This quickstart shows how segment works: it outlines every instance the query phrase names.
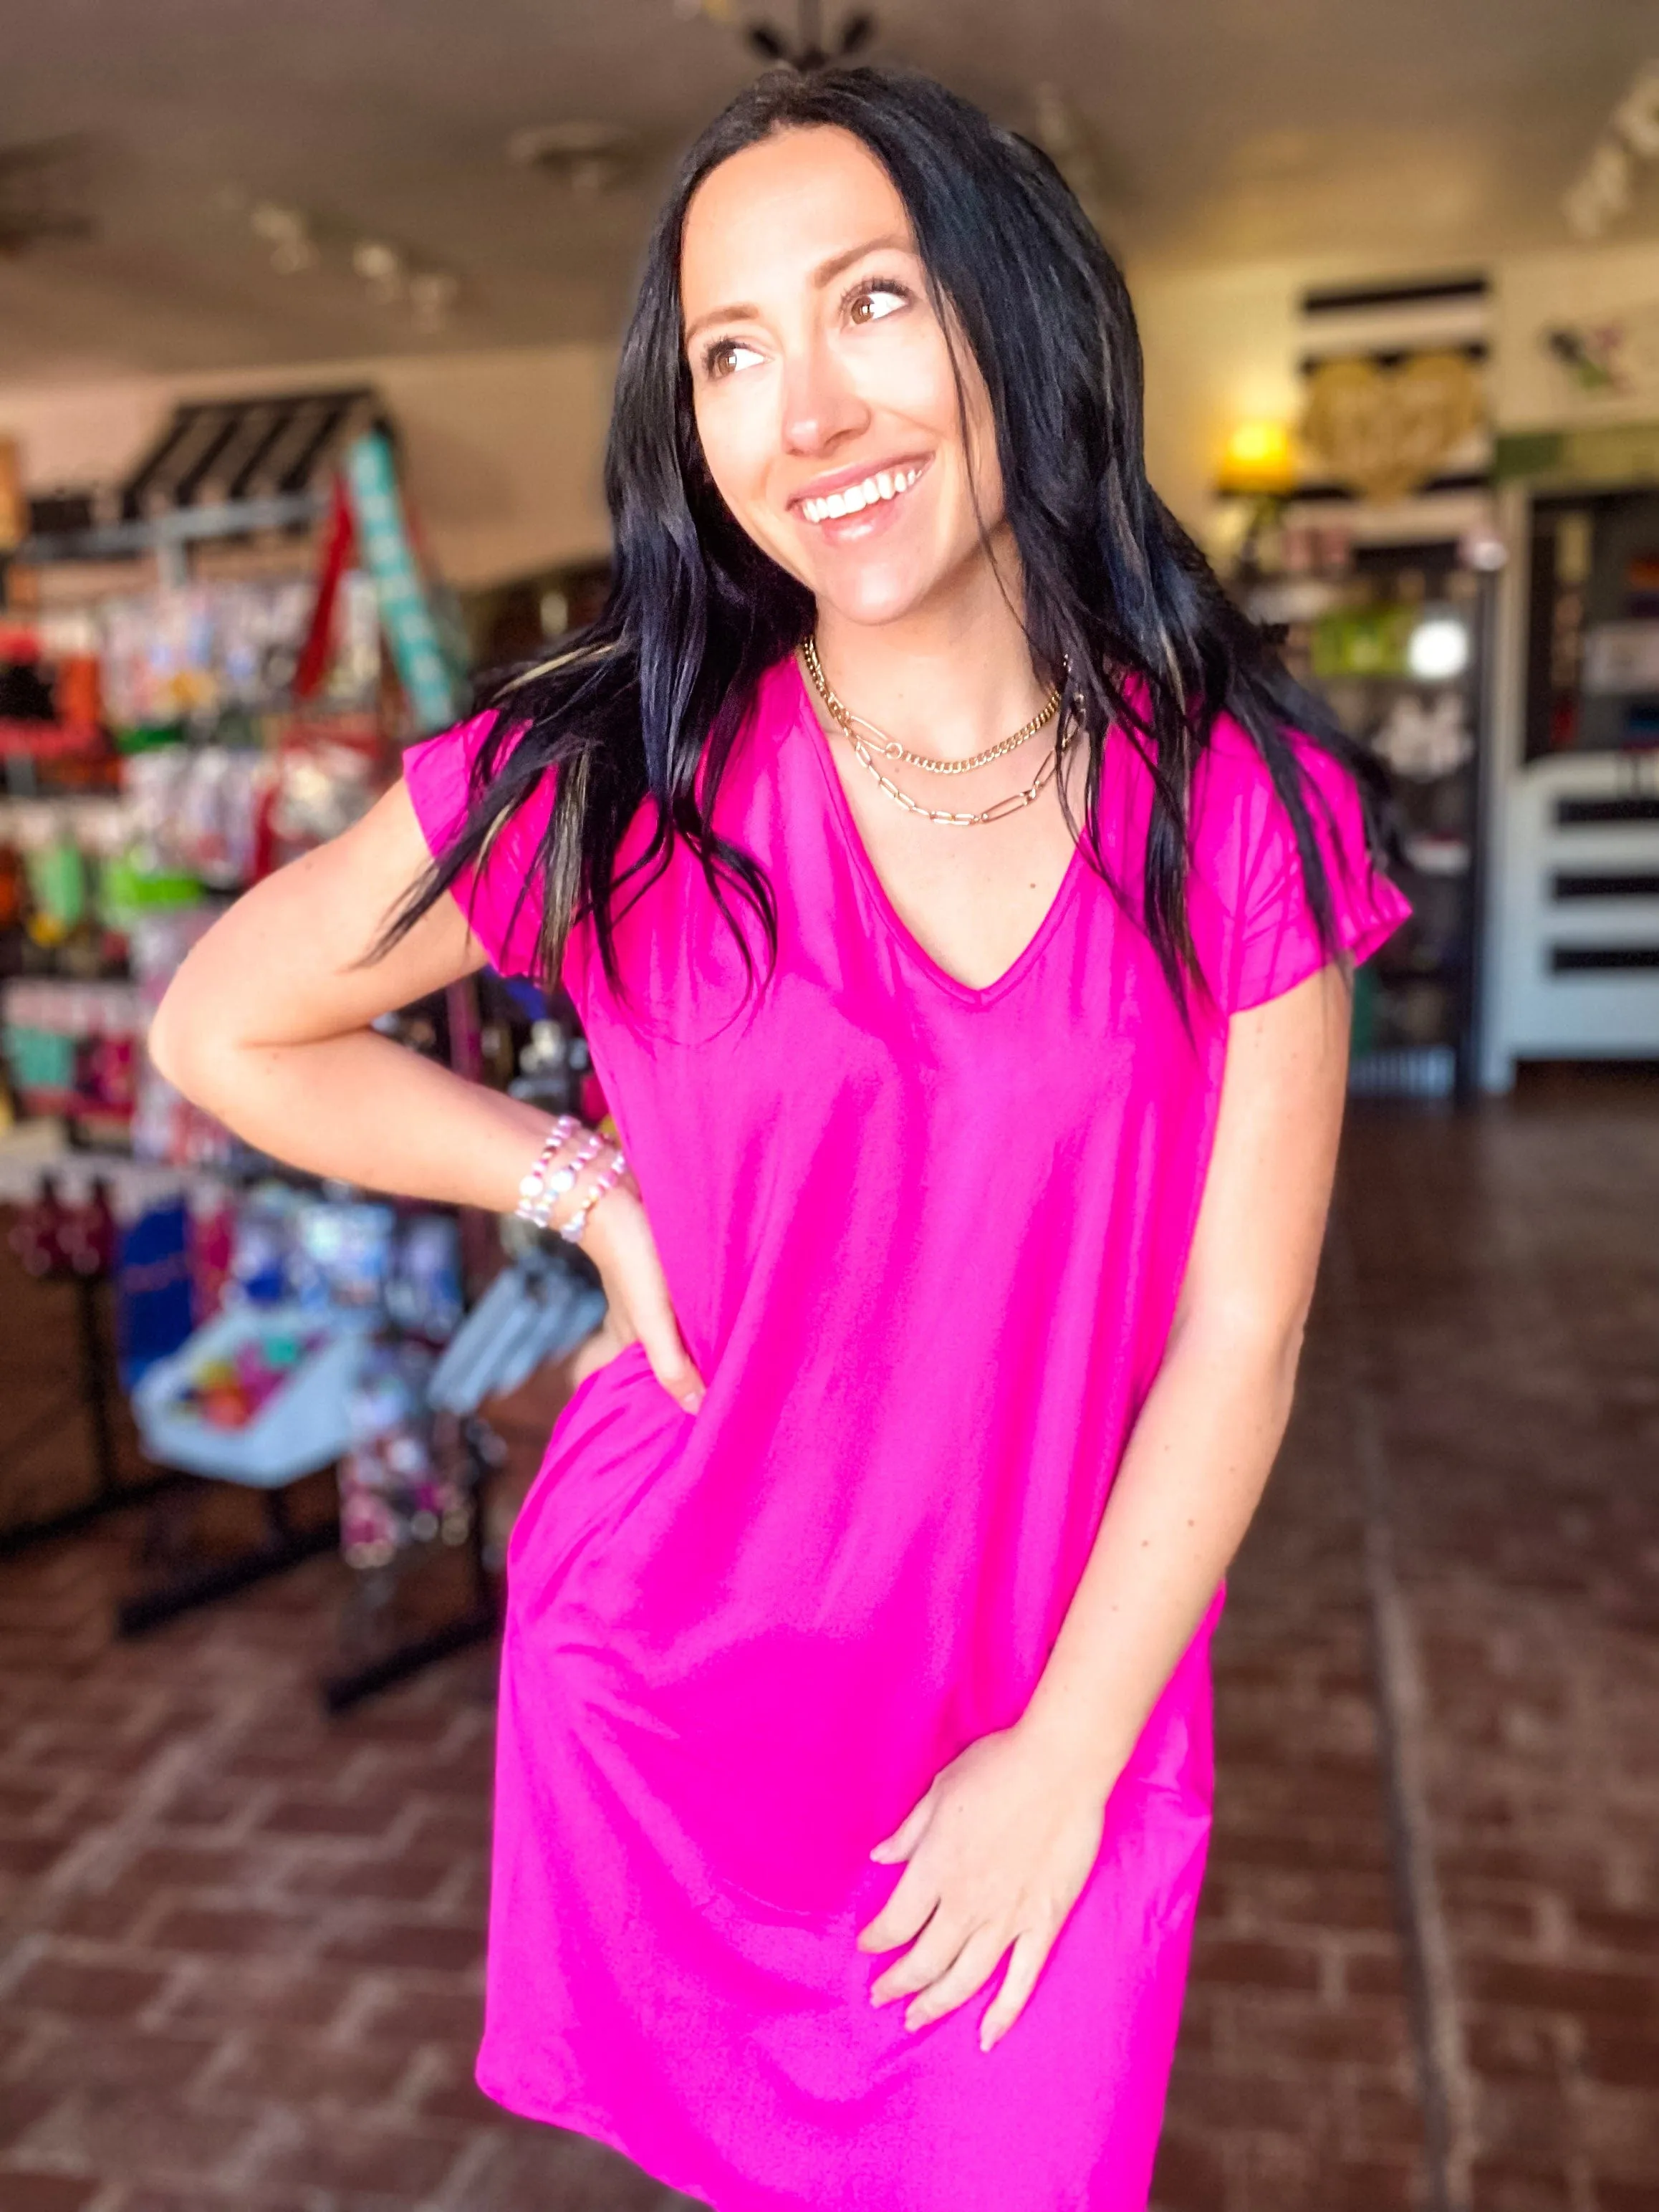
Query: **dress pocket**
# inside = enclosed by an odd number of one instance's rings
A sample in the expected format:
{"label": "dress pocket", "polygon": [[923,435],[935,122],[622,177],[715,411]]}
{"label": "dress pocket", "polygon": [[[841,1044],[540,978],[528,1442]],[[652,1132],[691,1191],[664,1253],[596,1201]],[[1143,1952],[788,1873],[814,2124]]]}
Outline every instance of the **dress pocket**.
{"label": "dress pocket", "polygon": [[510,1606],[541,1607],[584,1542],[619,1516],[619,1510],[662,1468],[668,1449],[682,1438],[691,1420],[658,1383],[641,1343],[636,1339],[582,1379],[554,1425],[542,1465],[514,1525],[506,1553]]}

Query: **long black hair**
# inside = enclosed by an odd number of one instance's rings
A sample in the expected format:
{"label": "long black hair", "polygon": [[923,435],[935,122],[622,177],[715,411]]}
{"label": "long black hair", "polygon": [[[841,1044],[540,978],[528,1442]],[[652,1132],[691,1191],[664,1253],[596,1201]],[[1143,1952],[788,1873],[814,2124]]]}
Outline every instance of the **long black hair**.
{"label": "long black hair", "polygon": [[[614,540],[613,583],[603,612],[552,657],[496,690],[494,723],[478,752],[469,817],[392,921],[395,937],[452,885],[551,770],[556,799],[526,897],[539,899],[543,974],[556,981],[572,921],[591,915],[607,976],[621,989],[613,932],[623,887],[637,896],[684,839],[735,932],[753,983],[755,963],[733,899],[758,917],[775,957],[777,909],[763,870],[714,826],[714,796],[761,676],[810,634],[813,599],[738,526],[716,490],[700,448],[682,333],[679,265],[686,208],[702,180],[731,155],[783,129],[835,125],[856,136],[882,164],[906,207],[940,322],[965,339],[989,392],[1009,525],[1024,574],[1023,616],[1034,668],[1050,682],[1069,665],[1067,727],[1089,743],[1083,828],[1086,856],[1146,930],[1185,1014],[1185,981],[1199,981],[1185,898],[1192,774],[1219,713],[1233,715],[1258,748],[1296,834],[1310,906],[1328,951],[1337,951],[1332,898],[1309,807],[1321,795],[1304,777],[1285,731],[1301,731],[1340,759],[1358,783],[1374,851],[1383,854],[1382,772],[1289,676],[1267,637],[1226,598],[1202,554],[1151,489],[1144,470],[1141,349],[1124,278],[1055,167],[1036,148],[925,76],[865,66],[769,73],[738,96],[690,149],[655,226],[620,358],[605,472]],[[1139,746],[1154,791],[1139,887],[1119,882],[1100,843],[1097,806],[1108,732]],[[617,862],[623,832],[648,807],[649,842],[627,866]]]}

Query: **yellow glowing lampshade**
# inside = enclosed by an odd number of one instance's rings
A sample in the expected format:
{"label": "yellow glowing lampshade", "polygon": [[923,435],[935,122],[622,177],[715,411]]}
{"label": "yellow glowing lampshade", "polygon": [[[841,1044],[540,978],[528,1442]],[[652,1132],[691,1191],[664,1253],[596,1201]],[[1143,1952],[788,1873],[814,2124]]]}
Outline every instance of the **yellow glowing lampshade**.
{"label": "yellow glowing lampshade", "polygon": [[1255,420],[1240,422],[1231,433],[1223,453],[1217,487],[1224,495],[1261,497],[1285,495],[1295,489],[1297,471],[1289,428],[1280,421]]}

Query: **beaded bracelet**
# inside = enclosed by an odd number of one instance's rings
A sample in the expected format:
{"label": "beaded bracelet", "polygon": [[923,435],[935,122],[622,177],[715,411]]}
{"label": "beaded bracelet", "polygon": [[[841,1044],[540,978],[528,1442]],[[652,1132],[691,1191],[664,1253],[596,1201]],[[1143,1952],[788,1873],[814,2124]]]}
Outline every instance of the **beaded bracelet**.
{"label": "beaded bracelet", "polygon": [[515,1211],[520,1218],[532,1218],[529,1210],[538,1202],[555,1156],[581,1126],[574,1115],[562,1113],[551,1122],[535,1163],[521,1179],[519,1189],[519,1203]]}
{"label": "beaded bracelet", "polygon": [[589,1133],[586,1139],[562,1165],[547,1179],[541,1198],[537,1201],[532,1216],[538,1228],[548,1228],[554,1206],[570,1191],[587,1166],[606,1149],[605,1139],[596,1133]]}
{"label": "beaded bracelet", "polygon": [[582,1126],[573,1113],[562,1113],[550,1126],[535,1159],[535,1165],[519,1181],[518,1204],[513,1210],[521,1221],[535,1221],[535,1210],[544,1197],[544,1187],[553,1168],[553,1160]]}
{"label": "beaded bracelet", "polygon": [[554,1162],[564,1146],[583,1127],[571,1116],[560,1117],[568,1127],[562,1130],[556,1122],[534,1168],[523,1178],[516,1215],[539,1229],[545,1229],[554,1205],[574,1184],[583,1168],[605,1148],[605,1139],[593,1132],[586,1132],[586,1140],[562,1166],[555,1167]]}
{"label": "beaded bracelet", "polygon": [[613,1151],[611,1157],[589,1186],[582,1203],[571,1218],[560,1227],[558,1233],[566,1241],[574,1243],[580,1241],[594,1206],[620,1182],[627,1170],[627,1162],[620,1151]]}

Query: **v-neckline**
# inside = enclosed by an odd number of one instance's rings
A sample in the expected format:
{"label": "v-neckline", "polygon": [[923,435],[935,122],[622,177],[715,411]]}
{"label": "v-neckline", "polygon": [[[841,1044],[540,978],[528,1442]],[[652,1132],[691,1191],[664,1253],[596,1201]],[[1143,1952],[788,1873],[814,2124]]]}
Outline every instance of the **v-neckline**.
{"label": "v-neckline", "polygon": [[792,651],[787,659],[796,692],[796,723],[801,726],[826,787],[831,815],[852,865],[864,882],[872,904],[896,946],[937,985],[963,1004],[984,1007],[1015,987],[1040,957],[1073,897],[1085,863],[1081,839],[1076,842],[1058,887],[1032,934],[1008,967],[985,986],[972,986],[943,966],[925,947],[901,916],[872,860],[830,752],[830,741],[820,722],[797,656]]}

